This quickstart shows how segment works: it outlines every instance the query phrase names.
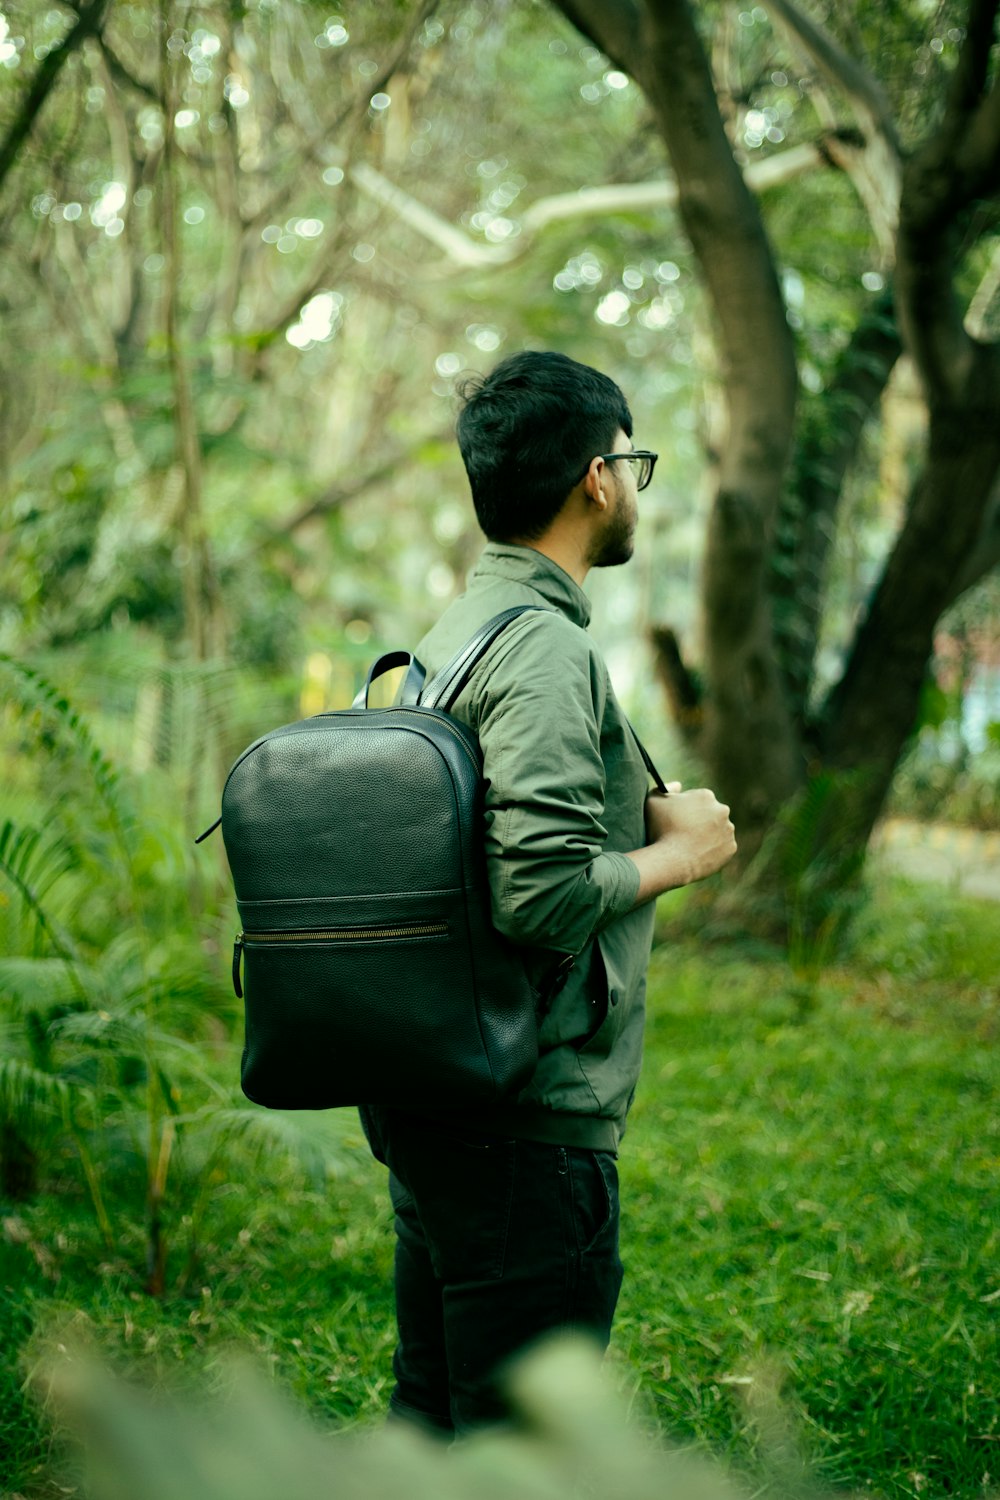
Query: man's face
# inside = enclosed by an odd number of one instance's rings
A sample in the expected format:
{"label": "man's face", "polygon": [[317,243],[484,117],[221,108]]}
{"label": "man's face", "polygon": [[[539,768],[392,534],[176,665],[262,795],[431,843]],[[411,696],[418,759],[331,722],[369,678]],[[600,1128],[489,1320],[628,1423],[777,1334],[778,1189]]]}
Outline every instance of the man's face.
{"label": "man's face", "polygon": [[[590,565],[594,567],[608,567],[624,564],[632,557],[634,549],[634,535],[638,518],[638,493],[632,465],[619,461],[606,465],[605,472],[613,497],[605,516],[603,529],[595,536],[591,546]],[[613,452],[628,453],[634,444],[620,428],[616,435]]]}

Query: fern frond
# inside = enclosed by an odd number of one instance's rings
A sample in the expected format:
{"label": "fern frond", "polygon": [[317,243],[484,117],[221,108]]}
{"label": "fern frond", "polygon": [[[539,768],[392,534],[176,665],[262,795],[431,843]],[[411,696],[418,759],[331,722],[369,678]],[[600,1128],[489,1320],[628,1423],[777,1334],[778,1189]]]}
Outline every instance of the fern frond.
{"label": "fern frond", "polygon": [[138,1017],[111,1013],[105,1010],[85,1010],[60,1018],[51,1026],[51,1033],[55,1038],[105,1045],[117,1052],[133,1054],[143,1051],[144,1041],[142,1021]]}
{"label": "fern frond", "polygon": [[29,1128],[64,1117],[71,1098],[71,1091],[67,1081],[57,1075],[40,1070],[19,1059],[8,1058],[0,1062],[0,1117],[11,1120]]}
{"label": "fern frond", "polygon": [[80,866],[80,855],[78,850],[64,838],[27,826],[19,827],[8,818],[0,831],[0,847],[12,871],[31,883],[41,900],[64,875]]}
{"label": "fern frond", "polygon": [[72,963],[61,957],[0,956],[0,1000],[11,1002],[18,1013],[32,1011],[44,1013],[80,997],[81,989],[86,993],[88,973],[87,967]]}
{"label": "fern frond", "polygon": [[19,701],[26,709],[39,710],[55,720],[74,749],[80,763],[90,776],[105,807],[109,822],[124,854],[129,854],[128,833],[133,820],[118,773],[96,742],[87,722],[55,685],[34,668],[0,651],[0,665],[16,683],[20,694]]}
{"label": "fern frond", "polygon": [[299,1167],[314,1184],[320,1185],[326,1177],[347,1170],[348,1156],[343,1139],[347,1126],[346,1119],[324,1116],[321,1123],[307,1114],[239,1108],[215,1110],[206,1118],[206,1133],[219,1151],[235,1151],[251,1165],[259,1167],[278,1157]]}
{"label": "fern frond", "polygon": [[[39,831],[31,828],[18,829],[9,818],[0,829],[0,871],[19,893],[60,957],[72,963],[77,956],[73,939],[46,910],[43,904],[43,894],[36,886],[32,864],[37,854],[43,878],[48,878],[47,894],[56,879],[70,867],[65,861],[68,856],[65,845],[59,840],[44,846]],[[53,873],[53,864],[59,867]]]}

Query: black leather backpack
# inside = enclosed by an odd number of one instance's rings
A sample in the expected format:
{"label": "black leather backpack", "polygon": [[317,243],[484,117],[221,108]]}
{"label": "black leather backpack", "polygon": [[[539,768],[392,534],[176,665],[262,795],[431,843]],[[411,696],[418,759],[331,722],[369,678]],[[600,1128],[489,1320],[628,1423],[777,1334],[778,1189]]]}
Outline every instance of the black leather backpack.
{"label": "black leather backpack", "polygon": [[[475,734],[448,713],[479,659],[507,624],[532,606],[519,606],[492,618],[425,687],[423,667],[407,652],[392,652],[376,660],[353,706],[275,729],[248,747],[232,767],[223,790],[221,824],[242,926],[233,949],[233,983],[245,1003],[246,1039],[241,1071],[244,1094],[261,1105],[286,1109],[368,1104],[435,1111],[487,1105],[518,1092],[537,1064],[537,993],[528,982],[520,952],[492,927],[484,853],[482,760]],[[368,708],[369,686],[384,672],[408,666],[399,703],[384,709]],[[572,965],[572,956],[554,955],[548,998]]]}

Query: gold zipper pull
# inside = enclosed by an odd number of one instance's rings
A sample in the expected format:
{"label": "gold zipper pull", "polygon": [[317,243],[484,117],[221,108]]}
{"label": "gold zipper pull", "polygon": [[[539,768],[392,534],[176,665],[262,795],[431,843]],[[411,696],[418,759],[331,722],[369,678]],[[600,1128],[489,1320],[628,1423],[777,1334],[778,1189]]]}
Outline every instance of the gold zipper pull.
{"label": "gold zipper pull", "polygon": [[237,998],[243,998],[240,969],[241,965],[241,958],[244,940],[243,932],[237,934],[234,941],[232,967],[232,977],[234,989]]}

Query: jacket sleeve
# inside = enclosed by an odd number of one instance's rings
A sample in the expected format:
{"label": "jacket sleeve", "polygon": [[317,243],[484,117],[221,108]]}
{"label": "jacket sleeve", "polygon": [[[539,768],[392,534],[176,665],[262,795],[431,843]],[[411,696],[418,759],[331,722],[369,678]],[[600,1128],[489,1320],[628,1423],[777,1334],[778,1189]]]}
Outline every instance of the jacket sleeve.
{"label": "jacket sleeve", "polygon": [[633,908],[639,885],[639,870],[624,853],[605,851],[605,773],[600,751],[600,725],[606,691],[603,673],[583,632],[569,622],[536,616],[488,669],[480,698],[477,730],[484,758],[487,860],[494,925],[515,943],[578,954],[596,932]]}

